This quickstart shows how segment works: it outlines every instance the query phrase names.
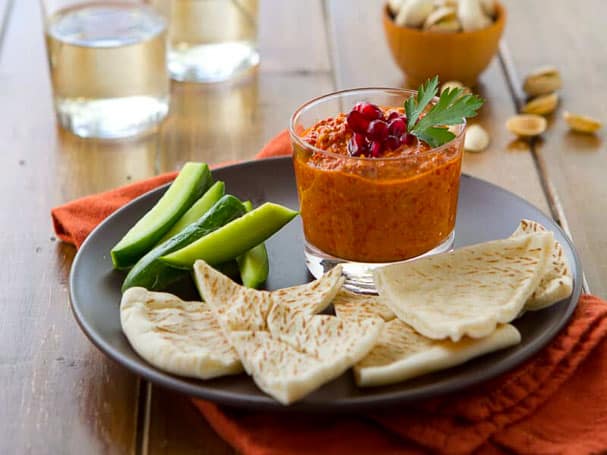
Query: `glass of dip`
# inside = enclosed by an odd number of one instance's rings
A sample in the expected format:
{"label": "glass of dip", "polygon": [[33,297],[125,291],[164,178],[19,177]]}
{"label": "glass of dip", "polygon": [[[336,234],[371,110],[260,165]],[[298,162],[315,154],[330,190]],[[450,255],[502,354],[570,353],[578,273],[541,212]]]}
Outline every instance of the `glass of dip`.
{"label": "glass of dip", "polygon": [[404,115],[403,107],[406,99],[418,93],[410,90],[385,88],[362,88],[333,93],[311,100],[297,109],[291,118],[289,128],[293,149],[293,161],[305,240],[306,266],[316,278],[339,263],[343,264],[347,287],[354,291],[371,293],[375,291],[372,273],[374,268],[390,263],[409,260],[450,250],[453,245],[465,126],[465,122],[449,128],[456,135],[452,141],[435,148],[413,137],[393,150],[387,149],[377,157],[366,155],[353,156],[348,142],[354,133],[345,118],[357,103],[366,102],[378,106],[387,117],[394,112]]}

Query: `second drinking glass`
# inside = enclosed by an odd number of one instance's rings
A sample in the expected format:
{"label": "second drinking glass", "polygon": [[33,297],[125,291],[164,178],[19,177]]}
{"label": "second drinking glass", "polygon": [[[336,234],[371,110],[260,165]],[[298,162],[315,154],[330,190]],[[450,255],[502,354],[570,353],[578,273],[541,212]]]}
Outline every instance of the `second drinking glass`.
{"label": "second drinking glass", "polygon": [[178,81],[201,82],[219,82],[234,78],[257,66],[259,62],[259,55],[257,49],[257,22],[258,0],[152,0],[151,4],[169,20],[169,71],[172,78]]}

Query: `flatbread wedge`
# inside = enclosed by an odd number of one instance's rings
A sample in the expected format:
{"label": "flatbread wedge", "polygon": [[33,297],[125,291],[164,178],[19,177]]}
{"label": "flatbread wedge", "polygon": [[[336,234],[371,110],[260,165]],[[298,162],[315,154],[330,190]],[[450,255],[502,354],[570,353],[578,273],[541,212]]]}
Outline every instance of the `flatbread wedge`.
{"label": "flatbread wedge", "polygon": [[510,323],[520,313],[526,302],[538,285],[550,261],[554,240],[551,232],[539,232],[521,236],[474,245],[443,254],[432,256],[409,262],[382,267],[374,271],[375,284],[382,299],[399,318],[411,326],[419,333],[431,339],[442,339],[449,338],[453,341],[458,341],[463,337],[482,338],[492,333],[498,324]]}
{"label": "flatbread wedge", "polygon": [[520,343],[521,337],[517,329],[510,324],[498,325],[495,331],[487,337],[476,339],[466,337],[457,342],[449,340],[432,340],[421,335],[405,323],[393,317],[394,315],[378,296],[356,294],[346,291],[341,291],[332,303],[339,318],[357,321],[380,316],[386,321],[375,346],[353,369],[357,385],[361,387],[371,387],[392,384],[425,374],[459,365],[473,358]]}
{"label": "flatbread wedge", "polygon": [[124,333],[135,351],[150,364],[164,371],[182,376],[204,379],[243,372],[242,366],[238,355],[224,335],[209,307],[202,302],[184,301],[168,293],[150,292],[140,287],[132,287],[123,294],[120,307],[121,324]]}
{"label": "flatbread wedge", "polygon": [[483,338],[463,338],[457,342],[449,340],[432,340],[419,334],[404,322],[394,319],[385,324],[377,343],[368,355],[354,366],[355,379],[358,386],[363,387],[380,386],[399,382],[429,373],[449,368],[464,363],[473,358],[520,343],[521,336],[517,329],[511,324],[498,325],[495,331]]}
{"label": "flatbread wedge", "polygon": [[377,295],[357,294],[341,288],[332,302],[335,313],[338,317],[350,320],[364,320],[370,318],[376,317],[385,321],[389,321],[397,317],[394,313],[388,306],[384,304]]}
{"label": "flatbread wedge", "polygon": [[384,322],[380,319],[370,319],[362,322],[346,321],[330,315],[317,315],[313,313],[327,307],[343,283],[340,266],[313,283],[272,292],[256,291],[239,286],[201,261],[197,261],[194,266],[196,283],[203,297],[210,305],[227,338],[238,354],[244,368],[262,390],[283,404],[289,404],[302,398],[323,384],[337,377],[364,357],[374,346],[380,334]]}
{"label": "flatbread wedge", "polygon": [[[336,317],[327,315],[307,316],[308,323],[299,326],[303,333],[293,341],[280,332],[271,333],[266,331],[235,331],[230,334],[230,339],[240,358],[248,374],[252,376],[259,388],[283,404],[287,405],[301,399],[324,384],[336,378],[367,355],[375,344],[380,334],[383,324],[382,320],[372,319],[360,323],[340,320]],[[305,317],[300,314],[302,324]],[[312,334],[318,337],[312,339]]]}
{"label": "flatbread wedge", "polygon": [[[573,279],[571,271],[568,266],[564,251],[560,243],[555,240],[549,265],[538,286],[525,304],[525,310],[540,310],[570,296],[573,289]],[[512,235],[514,237],[536,232],[546,232],[546,228],[539,223],[529,220],[523,219],[517,229]]]}
{"label": "flatbread wedge", "polygon": [[[380,318],[371,318],[360,321],[348,320],[330,315],[318,315],[310,316],[282,304],[278,304],[273,307],[268,318],[268,328],[273,337],[289,344],[299,351],[324,361],[331,362],[336,369],[344,369],[361,359],[371,348],[379,336],[383,323]],[[341,361],[348,364],[342,365]]]}
{"label": "flatbread wedge", "polygon": [[227,331],[258,331],[267,329],[266,322],[269,313],[275,303],[280,302],[286,305],[297,309],[305,314],[313,314],[324,310],[330,303],[344,282],[341,266],[336,267],[319,279],[306,284],[269,292],[246,288],[239,285],[226,276],[217,271],[200,259],[194,265],[195,282],[202,297],[211,307],[220,325]]}

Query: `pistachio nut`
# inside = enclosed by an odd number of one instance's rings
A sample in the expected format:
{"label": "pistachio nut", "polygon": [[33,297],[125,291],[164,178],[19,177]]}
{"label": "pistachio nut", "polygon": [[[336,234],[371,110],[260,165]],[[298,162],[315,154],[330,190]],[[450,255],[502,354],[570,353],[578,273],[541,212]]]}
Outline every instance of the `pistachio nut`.
{"label": "pistachio nut", "polygon": [[485,14],[490,17],[495,17],[497,12],[496,1],[497,0],[481,0],[481,6]]}
{"label": "pistachio nut", "polygon": [[488,27],[493,22],[484,12],[481,6],[480,0],[460,0],[458,6],[457,14],[464,31],[473,31]]}
{"label": "pistachio nut", "polygon": [[468,95],[472,91],[461,82],[459,81],[447,81],[441,85],[440,91],[441,95],[446,89],[461,88],[463,89],[463,93]]}
{"label": "pistachio nut", "polygon": [[594,118],[588,116],[570,113],[571,112],[564,112],[563,116],[565,120],[569,126],[571,130],[578,132],[591,134],[597,132],[602,126],[602,122]]}
{"label": "pistachio nut", "polygon": [[457,16],[456,9],[452,7],[444,6],[445,7],[440,7],[431,12],[426,19],[423,25],[423,29],[428,29],[433,26],[439,24],[443,22],[447,22],[455,20],[457,21]]}
{"label": "pistachio nut", "polygon": [[471,152],[475,152],[475,153],[484,151],[488,147],[490,140],[489,135],[486,130],[479,125],[475,124],[467,127],[464,142],[464,150]]}
{"label": "pistachio nut", "polygon": [[432,12],[434,8],[433,4],[433,0],[406,0],[402,5],[398,14],[395,19],[396,24],[400,26],[416,27],[420,27]]}
{"label": "pistachio nut", "polygon": [[549,94],[561,88],[562,84],[560,73],[555,67],[549,66],[541,67],[535,70],[526,77],[523,86],[524,91],[530,96],[535,96]]}
{"label": "pistachio nut", "polygon": [[524,113],[531,114],[546,115],[552,113],[556,108],[558,104],[559,98],[557,93],[552,93],[547,95],[541,95],[531,100],[523,106],[524,107],[520,110]]}
{"label": "pistachio nut", "polygon": [[388,3],[388,8],[392,15],[397,16],[403,4],[406,0],[389,0]]}
{"label": "pistachio nut", "polygon": [[437,8],[444,7],[451,7],[457,9],[458,4],[458,0],[435,0],[433,5]]}
{"label": "pistachio nut", "polygon": [[521,115],[516,115],[509,118],[506,123],[506,128],[511,132],[522,137],[530,137],[540,135],[546,130],[547,122],[544,117],[534,114],[519,114]]}
{"label": "pistachio nut", "polygon": [[443,21],[433,25],[426,29],[427,31],[438,32],[458,32],[462,30],[461,24],[458,19],[452,19],[454,20]]}

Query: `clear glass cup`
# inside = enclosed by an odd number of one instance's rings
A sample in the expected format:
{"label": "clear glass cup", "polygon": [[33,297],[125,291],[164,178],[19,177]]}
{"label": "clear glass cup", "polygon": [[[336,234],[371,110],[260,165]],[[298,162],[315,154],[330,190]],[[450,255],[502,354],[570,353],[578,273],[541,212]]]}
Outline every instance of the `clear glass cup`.
{"label": "clear glass cup", "polygon": [[41,0],[45,29],[48,58],[56,111],[59,123],[68,130],[81,137],[108,138],[118,138],[136,135],[153,127],[165,117],[169,109],[170,81],[168,76],[166,54],[166,19],[143,1],[115,1]]}
{"label": "clear glass cup", "polygon": [[378,158],[352,157],[345,150],[349,129],[324,130],[321,134],[335,134],[343,154],[313,146],[302,138],[322,120],[333,118],[339,124],[345,122],[345,116],[357,102],[368,101],[385,109],[402,108],[407,97],[416,95],[415,91],[396,89],[367,88],[342,91],[314,99],[297,109],[291,119],[289,129],[294,152],[293,157],[295,174],[305,238],[306,266],[316,278],[339,263],[343,264],[347,287],[358,292],[375,292],[372,269],[385,264],[413,259],[450,250],[453,245],[464,136],[465,123],[452,127],[456,137],[450,142],[436,149],[416,142],[406,155]]}
{"label": "clear glass cup", "polygon": [[151,0],[152,4],[167,17],[170,23],[169,30],[169,71],[172,79],[179,81],[209,83],[225,81],[242,75],[258,65],[259,55],[257,48],[257,30],[258,0]]}

